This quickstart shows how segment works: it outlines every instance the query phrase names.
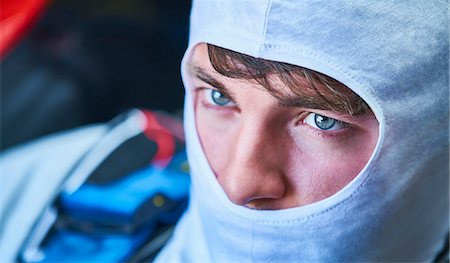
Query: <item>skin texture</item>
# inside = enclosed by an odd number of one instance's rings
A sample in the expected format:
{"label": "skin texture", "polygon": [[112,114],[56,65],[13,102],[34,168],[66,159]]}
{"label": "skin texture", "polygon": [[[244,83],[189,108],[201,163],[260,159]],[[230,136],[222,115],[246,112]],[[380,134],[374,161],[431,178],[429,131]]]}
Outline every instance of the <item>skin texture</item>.
{"label": "skin texture", "polygon": [[[218,181],[229,198],[233,203],[255,209],[282,209],[306,205],[326,198],[337,192],[350,182],[364,167],[374,150],[378,137],[378,122],[371,111],[357,116],[333,111],[280,105],[279,101],[254,81],[231,79],[218,74],[210,65],[206,44],[199,44],[194,49],[188,65],[188,86],[193,90],[197,129],[200,140],[208,161]],[[322,116],[336,120],[332,128],[323,131],[314,120]],[[288,93],[287,88],[274,77],[273,82],[283,92]]]}

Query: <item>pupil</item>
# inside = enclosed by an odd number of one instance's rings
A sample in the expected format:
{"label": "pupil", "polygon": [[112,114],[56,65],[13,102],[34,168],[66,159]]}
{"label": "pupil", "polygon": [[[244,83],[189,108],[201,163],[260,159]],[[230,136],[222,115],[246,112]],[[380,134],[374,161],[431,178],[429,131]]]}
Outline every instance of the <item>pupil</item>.
{"label": "pupil", "polygon": [[315,123],[317,126],[318,127],[323,130],[327,130],[331,128],[335,125],[336,121],[335,119],[329,118],[321,115],[315,114]]}
{"label": "pupil", "polygon": [[211,96],[213,101],[218,105],[226,105],[230,101],[228,97],[220,92],[216,90],[212,90]]}

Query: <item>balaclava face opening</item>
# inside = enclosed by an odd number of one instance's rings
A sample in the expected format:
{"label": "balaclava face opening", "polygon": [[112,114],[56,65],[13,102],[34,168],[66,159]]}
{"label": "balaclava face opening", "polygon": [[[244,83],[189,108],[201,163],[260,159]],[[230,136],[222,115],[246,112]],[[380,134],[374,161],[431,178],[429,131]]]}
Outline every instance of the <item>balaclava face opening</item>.
{"label": "balaclava face opening", "polygon": [[[228,199],[218,183],[204,155],[196,130],[192,94],[186,88],[185,113],[185,126],[192,179],[190,206],[177,228],[171,241],[156,259],[161,261],[196,262],[200,261],[217,262],[380,261],[432,261],[443,245],[448,228],[448,32],[445,21],[447,9],[444,2],[434,1],[411,4],[406,2],[376,2],[366,3],[347,1],[337,3],[285,1],[195,1],[192,9],[190,41],[183,63],[187,61],[194,46],[203,42],[209,43],[255,57],[298,65],[323,73],[343,83],[364,99],[375,113],[380,125],[380,136],[374,152],[364,169],[342,190],[328,198],[306,206],[274,211],[258,211],[235,205]],[[182,65],[182,73],[185,80],[186,70]]]}

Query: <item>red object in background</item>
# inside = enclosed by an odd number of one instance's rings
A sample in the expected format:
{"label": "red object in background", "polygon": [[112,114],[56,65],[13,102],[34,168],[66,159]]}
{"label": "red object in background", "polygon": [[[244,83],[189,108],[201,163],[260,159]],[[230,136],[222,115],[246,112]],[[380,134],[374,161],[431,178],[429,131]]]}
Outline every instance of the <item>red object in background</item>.
{"label": "red object in background", "polygon": [[39,17],[43,12],[48,2],[47,0],[0,0],[0,59],[3,59],[8,52],[21,40],[24,35],[30,31]]}
{"label": "red object in background", "polygon": [[167,128],[160,124],[156,116],[149,111],[143,109],[143,112],[146,118],[146,122],[144,130],[144,134],[150,139],[155,141],[157,144],[157,151],[155,156],[152,163],[158,166],[163,167],[167,166],[170,162],[175,152],[175,137],[173,133]]}

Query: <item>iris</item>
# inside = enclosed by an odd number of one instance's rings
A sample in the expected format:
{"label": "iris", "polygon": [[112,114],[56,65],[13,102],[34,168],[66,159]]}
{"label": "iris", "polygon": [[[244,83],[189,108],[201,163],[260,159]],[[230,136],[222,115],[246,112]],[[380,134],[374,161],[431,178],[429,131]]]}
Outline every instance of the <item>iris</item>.
{"label": "iris", "polygon": [[222,93],[216,90],[212,90],[211,93],[211,98],[214,103],[218,105],[223,106],[227,105],[231,100],[229,97]]}
{"label": "iris", "polygon": [[315,123],[317,127],[323,130],[328,130],[332,128],[336,123],[336,121],[335,119],[324,116],[317,114],[315,114],[314,119]]}

